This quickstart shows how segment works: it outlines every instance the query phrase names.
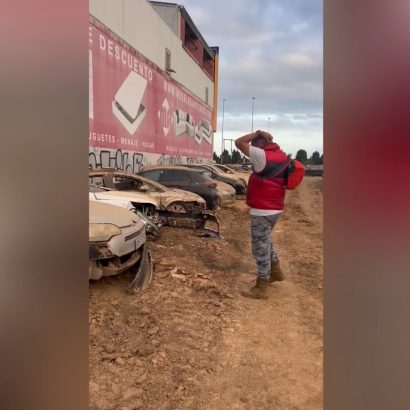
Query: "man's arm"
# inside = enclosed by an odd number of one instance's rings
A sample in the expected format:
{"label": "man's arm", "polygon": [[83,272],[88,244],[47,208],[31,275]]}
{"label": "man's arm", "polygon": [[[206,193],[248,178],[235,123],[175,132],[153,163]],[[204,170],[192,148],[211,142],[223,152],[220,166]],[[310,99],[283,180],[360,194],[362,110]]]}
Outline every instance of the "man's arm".
{"label": "man's arm", "polygon": [[256,138],[261,137],[265,138],[268,142],[272,142],[272,137],[269,133],[262,131],[257,130],[259,131],[252,132],[254,133],[247,134],[235,140],[235,144],[238,149],[248,157],[249,157],[249,144]]}

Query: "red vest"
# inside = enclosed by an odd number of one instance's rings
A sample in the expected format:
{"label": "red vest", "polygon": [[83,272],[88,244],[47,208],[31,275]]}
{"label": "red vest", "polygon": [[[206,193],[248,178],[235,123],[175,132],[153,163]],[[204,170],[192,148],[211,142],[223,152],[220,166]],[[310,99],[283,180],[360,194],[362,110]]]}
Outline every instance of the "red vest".
{"label": "red vest", "polygon": [[272,143],[263,148],[265,152],[267,162],[265,168],[259,172],[253,172],[249,179],[247,190],[247,206],[258,209],[277,210],[283,210],[284,206],[285,190],[283,186],[285,183],[286,169],[279,174],[272,178],[270,175],[274,174],[284,163],[288,161],[288,157],[280,148],[276,143]]}

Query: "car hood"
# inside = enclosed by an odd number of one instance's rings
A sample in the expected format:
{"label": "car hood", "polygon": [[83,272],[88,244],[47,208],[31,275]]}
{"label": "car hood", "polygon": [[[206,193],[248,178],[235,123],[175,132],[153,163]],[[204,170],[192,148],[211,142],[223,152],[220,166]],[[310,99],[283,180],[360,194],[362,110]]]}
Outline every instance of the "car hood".
{"label": "car hood", "polygon": [[135,209],[134,208],[134,207],[130,201],[119,199],[115,199],[109,198],[111,199],[106,199],[96,198],[93,193],[89,193],[89,200],[91,201],[95,201],[110,204],[131,210]]}
{"label": "car hood", "polygon": [[234,179],[239,182],[243,182],[240,180],[244,179],[246,181],[248,180],[250,175],[238,173],[237,172],[233,174],[227,173],[223,173],[222,175],[232,179]]}
{"label": "car hood", "polygon": [[166,196],[167,198],[175,200],[194,201],[202,203],[206,202],[205,201],[202,197],[194,193],[181,189],[174,188],[170,188],[162,194]]}
{"label": "car hood", "polygon": [[122,200],[131,202],[142,203],[148,203],[153,205],[158,209],[159,205],[157,201],[145,194],[133,191],[132,192],[128,191],[107,191],[105,192],[96,192],[91,194],[97,199],[104,200]]}
{"label": "car hood", "polygon": [[142,223],[141,218],[134,213],[126,209],[117,206],[94,201],[89,201],[89,224],[112,224],[117,226],[120,228],[131,225],[134,223]]}

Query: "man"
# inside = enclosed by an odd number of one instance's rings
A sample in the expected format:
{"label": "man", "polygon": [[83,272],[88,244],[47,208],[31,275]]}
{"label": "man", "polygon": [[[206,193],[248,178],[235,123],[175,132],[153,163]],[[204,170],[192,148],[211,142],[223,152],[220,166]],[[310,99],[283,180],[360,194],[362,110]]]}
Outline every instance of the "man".
{"label": "man", "polygon": [[276,281],[283,281],[284,277],[279,265],[279,260],[273,247],[271,237],[271,233],[284,208],[285,189],[284,184],[289,161],[287,156],[273,140],[272,135],[263,131],[257,131],[238,138],[235,142],[236,147],[248,157],[253,166],[254,171],[249,178],[246,201],[250,211],[251,221],[252,252],[257,264],[257,276],[255,285],[247,291],[242,292],[243,296],[255,299],[268,299],[268,286]]}

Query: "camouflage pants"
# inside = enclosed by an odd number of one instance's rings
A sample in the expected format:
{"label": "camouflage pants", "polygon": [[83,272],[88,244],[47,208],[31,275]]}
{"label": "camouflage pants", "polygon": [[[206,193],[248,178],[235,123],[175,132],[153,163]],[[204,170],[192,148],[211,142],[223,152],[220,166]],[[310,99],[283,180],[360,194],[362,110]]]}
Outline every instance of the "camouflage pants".
{"label": "camouflage pants", "polygon": [[252,247],[252,252],[257,264],[258,271],[257,276],[265,278],[269,278],[271,266],[271,261],[274,261],[278,259],[272,244],[271,233],[281,214],[281,213],[272,215],[266,216],[255,216],[251,215],[251,225]]}

